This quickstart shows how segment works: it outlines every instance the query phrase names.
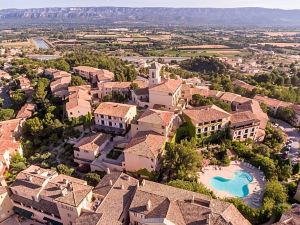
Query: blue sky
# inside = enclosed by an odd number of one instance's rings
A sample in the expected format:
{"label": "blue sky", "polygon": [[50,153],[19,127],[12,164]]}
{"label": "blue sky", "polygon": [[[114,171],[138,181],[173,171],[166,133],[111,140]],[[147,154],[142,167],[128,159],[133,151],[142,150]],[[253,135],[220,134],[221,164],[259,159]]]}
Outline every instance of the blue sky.
{"label": "blue sky", "polygon": [[29,8],[52,7],[56,7],[97,6],[116,6],[139,7],[201,7],[262,7],[271,8],[294,9],[300,9],[300,0],[0,0],[0,8]]}

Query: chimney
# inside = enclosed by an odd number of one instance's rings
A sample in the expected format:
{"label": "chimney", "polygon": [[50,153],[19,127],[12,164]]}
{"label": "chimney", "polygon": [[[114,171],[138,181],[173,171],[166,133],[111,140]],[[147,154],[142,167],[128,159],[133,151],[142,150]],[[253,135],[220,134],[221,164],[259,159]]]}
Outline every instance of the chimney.
{"label": "chimney", "polygon": [[137,183],[137,188],[139,188],[140,187],[139,180]]}
{"label": "chimney", "polygon": [[28,175],[27,175],[26,179],[31,182],[32,182],[32,176]]}
{"label": "chimney", "polygon": [[67,179],[65,178],[64,177],[63,182],[64,184],[68,184],[69,183]]}
{"label": "chimney", "polygon": [[121,186],[122,191],[123,190],[125,189],[125,188],[123,184]]}
{"label": "chimney", "polygon": [[112,173],[110,172],[110,168],[107,168],[107,172],[106,170],[107,174],[108,174]]}
{"label": "chimney", "polygon": [[146,205],[147,211],[149,211],[151,210],[151,203],[150,198],[147,203],[147,207]]}
{"label": "chimney", "polygon": [[192,197],[191,203],[194,203],[195,199],[194,194]]}
{"label": "chimney", "polygon": [[36,174],[40,174],[41,170],[40,172],[40,168],[37,168],[36,170],[35,168],[35,172]]}
{"label": "chimney", "polygon": [[143,179],[141,185],[141,186],[145,186],[145,181],[146,183],[145,179]]}
{"label": "chimney", "polygon": [[113,186],[113,181],[111,180],[109,180],[109,185],[112,186]]}

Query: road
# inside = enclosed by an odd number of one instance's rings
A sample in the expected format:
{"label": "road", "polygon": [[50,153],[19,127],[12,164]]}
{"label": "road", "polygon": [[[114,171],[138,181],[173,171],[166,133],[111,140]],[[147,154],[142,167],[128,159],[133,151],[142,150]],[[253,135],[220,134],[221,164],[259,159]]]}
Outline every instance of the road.
{"label": "road", "polygon": [[300,132],[295,128],[289,124],[280,120],[276,119],[271,119],[271,121],[276,123],[279,124],[279,128],[283,130],[283,132],[287,134],[288,138],[292,141],[291,146],[291,148],[288,155],[292,160],[294,162],[298,162],[299,160],[299,156],[298,154],[300,146]]}

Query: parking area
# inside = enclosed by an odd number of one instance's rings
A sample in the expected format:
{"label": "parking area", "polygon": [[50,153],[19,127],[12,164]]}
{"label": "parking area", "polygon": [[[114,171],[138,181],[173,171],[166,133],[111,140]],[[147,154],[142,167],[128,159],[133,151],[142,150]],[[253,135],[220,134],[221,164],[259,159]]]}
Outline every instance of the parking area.
{"label": "parking area", "polygon": [[287,156],[291,159],[292,163],[297,163],[300,161],[299,158],[300,142],[299,144],[300,138],[300,134],[299,130],[295,128],[289,124],[280,120],[274,119],[271,120],[275,126],[280,128],[288,137],[288,140],[286,144],[286,152]]}

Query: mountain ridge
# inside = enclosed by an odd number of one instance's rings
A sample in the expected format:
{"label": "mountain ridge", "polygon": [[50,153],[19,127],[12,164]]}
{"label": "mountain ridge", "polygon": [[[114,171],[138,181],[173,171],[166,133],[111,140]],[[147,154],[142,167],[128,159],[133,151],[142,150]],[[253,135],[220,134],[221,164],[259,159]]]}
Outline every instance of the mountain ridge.
{"label": "mountain ridge", "polygon": [[157,7],[142,7],[138,8],[132,7],[54,7],[52,8],[13,9],[4,9],[0,10],[0,25],[4,26],[6,22],[8,26],[18,26],[34,24],[49,24],[53,23],[58,24],[93,24],[109,26],[111,25],[116,26],[126,25],[129,26],[203,26],[207,25],[212,26],[257,26],[261,27],[266,26],[293,26],[300,27],[300,9],[289,10],[283,9],[274,9],[254,7],[228,8],[179,8]]}

